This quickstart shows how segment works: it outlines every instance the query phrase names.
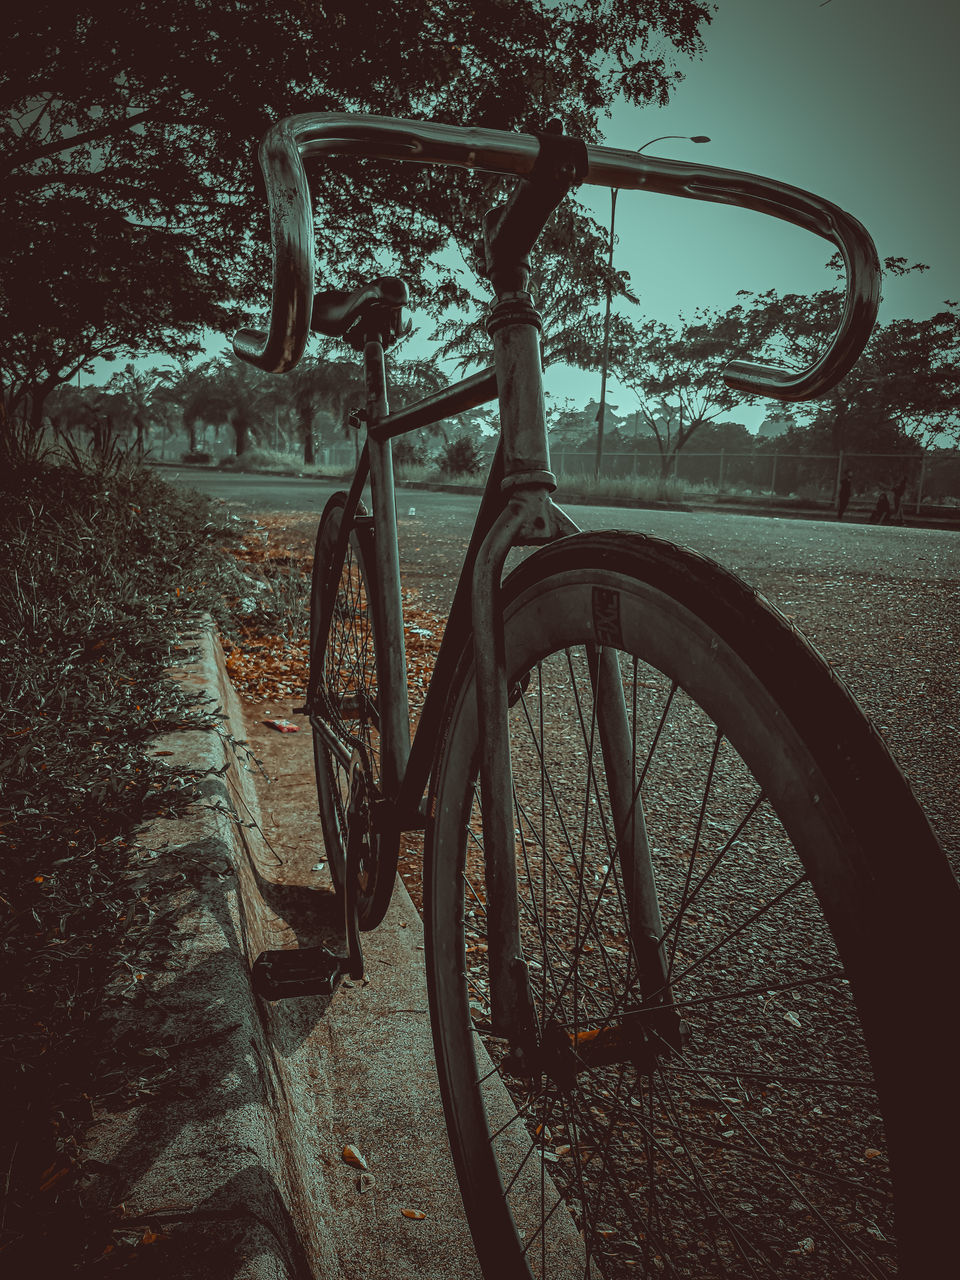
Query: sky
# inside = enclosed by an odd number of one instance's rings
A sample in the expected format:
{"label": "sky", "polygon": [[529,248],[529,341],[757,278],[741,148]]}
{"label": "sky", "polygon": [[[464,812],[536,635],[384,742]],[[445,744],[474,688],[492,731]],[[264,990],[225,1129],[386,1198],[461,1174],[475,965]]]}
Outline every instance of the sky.
{"label": "sky", "polygon": [[[951,0],[717,0],[718,11],[706,34],[703,60],[686,64],[686,74],[667,108],[617,108],[606,126],[606,144],[632,149],[661,134],[709,135],[709,145],[669,140],[649,149],[649,153],[770,176],[825,196],[858,217],[873,235],[882,261],[889,254],[928,264],[930,271],[901,281],[887,280],[879,320],[934,315],[945,299],[960,300],[960,74],[960,5]],[[735,302],[737,289],[812,292],[833,283],[824,266],[832,247],[820,238],[762,215],[696,201],[625,191],[618,197],[616,265],[628,269],[641,301],[638,312],[669,322],[703,305],[725,309]],[[558,401],[570,395],[578,406],[599,393],[599,375],[548,369],[547,389]],[[580,195],[603,224],[609,221],[609,192],[582,187]],[[748,409],[728,415],[754,428],[774,406]],[[615,394],[620,413],[631,412],[631,393]]]}
{"label": "sky", "polygon": [[[710,135],[709,145],[665,140],[649,152],[773,177],[825,196],[858,217],[872,233],[881,257],[898,256],[928,264],[928,273],[886,282],[880,318],[932,316],[946,299],[960,300],[960,154],[960,83],[956,63],[960,42],[960,3],[950,0],[717,0],[717,14],[705,33],[706,52],[699,61],[683,61],[685,76],[667,108],[617,107],[606,124],[605,143],[633,149],[662,134]],[[832,248],[826,241],[768,217],[712,204],[646,193],[624,192],[618,197],[616,266],[629,270],[641,303],[635,312],[671,323],[702,305],[724,309],[734,304],[738,289],[813,292],[834,282],[824,266]],[[583,405],[599,396],[600,375],[554,366],[546,371],[547,403]],[[578,193],[603,225],[609,221],[610,192],[585,186]],[[759,407],[744,406],[726,415],[754,429],[777,405],[763,401]],[[622,415],[633,411],[632,394],[614,385],[608,397]],[[93,381],[105,380],[117,365],[102,365]],[[210,355],[224,350],[224,338],[211,337]],[[426,342],[409,354],[429,354]],[[429,335],[433,324],[424,319],[422,334]]]}

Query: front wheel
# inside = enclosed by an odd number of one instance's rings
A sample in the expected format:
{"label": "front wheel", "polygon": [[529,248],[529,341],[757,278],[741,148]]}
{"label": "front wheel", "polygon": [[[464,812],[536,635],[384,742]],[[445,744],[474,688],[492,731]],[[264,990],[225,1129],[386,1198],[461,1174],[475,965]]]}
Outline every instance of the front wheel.
{"label": "front wheel", "polygon": [[[934,1275],[946,1257],[957,1180],[944,1182],[942,1153],[959,1149],[946,1010],[957,972],[960,896],[941,851],[899,771],[849,695],[798,633],[739,579],[698,556],[653,539],[621,534],[570,537],[528,558],[503,586],[521,950],[533,1003],[535,1044],[510,1041],[491,1005],[473,665],[465,662],[452,694],[431,790],[426,858],[428,980],[441,1091],[465,1206],[485,1275],[512,1277],[885,1277],[898,1272],[914,1277]],[[651,984],[651,947],[664,978]]]}

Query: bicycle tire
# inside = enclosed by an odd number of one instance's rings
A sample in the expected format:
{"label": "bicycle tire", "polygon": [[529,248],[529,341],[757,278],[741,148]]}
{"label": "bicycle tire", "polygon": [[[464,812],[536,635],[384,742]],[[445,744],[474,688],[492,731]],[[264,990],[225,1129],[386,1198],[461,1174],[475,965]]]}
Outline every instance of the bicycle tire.
{"label": "bicycle tire", "polygon": [[[501,1280],[598,1275],[827,1277],[893,1274],[915,1277],[937,1274],[948,1255],[956,1177],[945,1177],[941,1152],[955,1152],[958,1134],[946,1000],[959,970],[960,892],[928,823],[887,750],[838,679],[789,622],[738,578],[699,555],[642,535],[574,535],[534,554],[509,576],[503,589],[522,947],[531,980],[542,1059],[524,1075],[489,1023],[473,659],[465,658],[454,682],[431,785],[425,868],[428,984],[440,1086],[464,1204],[484,1274]],[[640,1004],[619,850],[611,842],[606,770],[597,750],[589,655],[600,643],[617,647],[647,830],[650,834],[674,999],[693,1028],[689,1044],[650,1062],[590,1063],[586,1041]]]}
{"label": "bicycle tire", "polygon": [[[351,802],[358,811],[354,829],[358,852],[357,922],[360,929],[369,930],[380,924],[389,902],[396,873],[396,841],[379,841],[373,828],[372,809],[380,795],[377,631],[372,603],[375,590],[366,511],[361,507],[343,553],[338,555],[338,540],[347,496],[343,492],[332,495],[324,508],[317,534],[311,584],[310,619],[311,690],[315,690],[310,708],[319,809],[330,875],[338,893],[345,883]],[[338,756],[316,724],[317,719],[353,752],[349,766]]]}

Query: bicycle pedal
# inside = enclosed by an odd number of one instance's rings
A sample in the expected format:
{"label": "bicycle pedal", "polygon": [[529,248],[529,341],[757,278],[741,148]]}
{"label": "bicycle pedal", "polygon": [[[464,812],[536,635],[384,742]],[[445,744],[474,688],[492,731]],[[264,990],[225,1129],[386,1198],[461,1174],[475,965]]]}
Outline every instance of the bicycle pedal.
{"label": "bicycle pedal", "polygon": [[253,989],[259,997],[272,1001],[315,994],[331,999],[341,980],[348,971],[348,957],[336,954],[323,946],[292,950],[267,950],[254,961],[251,972]]}

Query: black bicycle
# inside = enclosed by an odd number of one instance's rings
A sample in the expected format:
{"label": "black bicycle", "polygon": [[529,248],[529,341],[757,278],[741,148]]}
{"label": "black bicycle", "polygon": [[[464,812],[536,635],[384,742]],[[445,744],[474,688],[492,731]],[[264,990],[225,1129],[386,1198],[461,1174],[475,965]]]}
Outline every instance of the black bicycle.
{"label": "black bicycle", "polygon": [[[858,221],[816,196],[768,179],[583,144],[553,133],[532,136],[359,116],[295,116],[269,131],[261,152],[273,217],[275,272],[270,334],[240,332],[236,352],[262,368],[283,371],[300,359],[310,327],[364,352],[366,441],[352,486],[327,503],[317,537],[311,604],[311,664],[307,697],[326,850],[346,911],[349,953],[269,952],[254,966],[257,989],[268,999],[333,988],[341,971],[363,972],[360,933],[381,921],[394,885],[400,833],[425,829],[427,967],[437,1062],[453,1155],[479,1258],[487,1276],[877,1277],[941,1275],[952,1251],[958,1129],[951,1028],[960,931],[960,894],[940,848],[898,768],[844,687],[789,622],[737,577],[692,551],[624,531],[584,535],[554,503],[542,395],[538,315],[527,291],[528,256],[552,211],[579,181],[740,205],[793,222],[835,243],[847,266],[847,301],[837,333],[813,368],[800,372],[736,361],[724,373],[731,386],[788,400],[822,394],[855,363],[875,320],[880,275],[873,243]],[[388,409],[383,351],[404,330],[405,285],[384,277],[353,291],[314,293],[313,221],[303,160],[334,153],[476,168],[517,177],[511,196],[483,224],[494,366],[395,414]],[[410,743],[391,439],[499,396],[502,433],[416,734]],[[538,548],[504,578],[505,556],[513,546]]]}

